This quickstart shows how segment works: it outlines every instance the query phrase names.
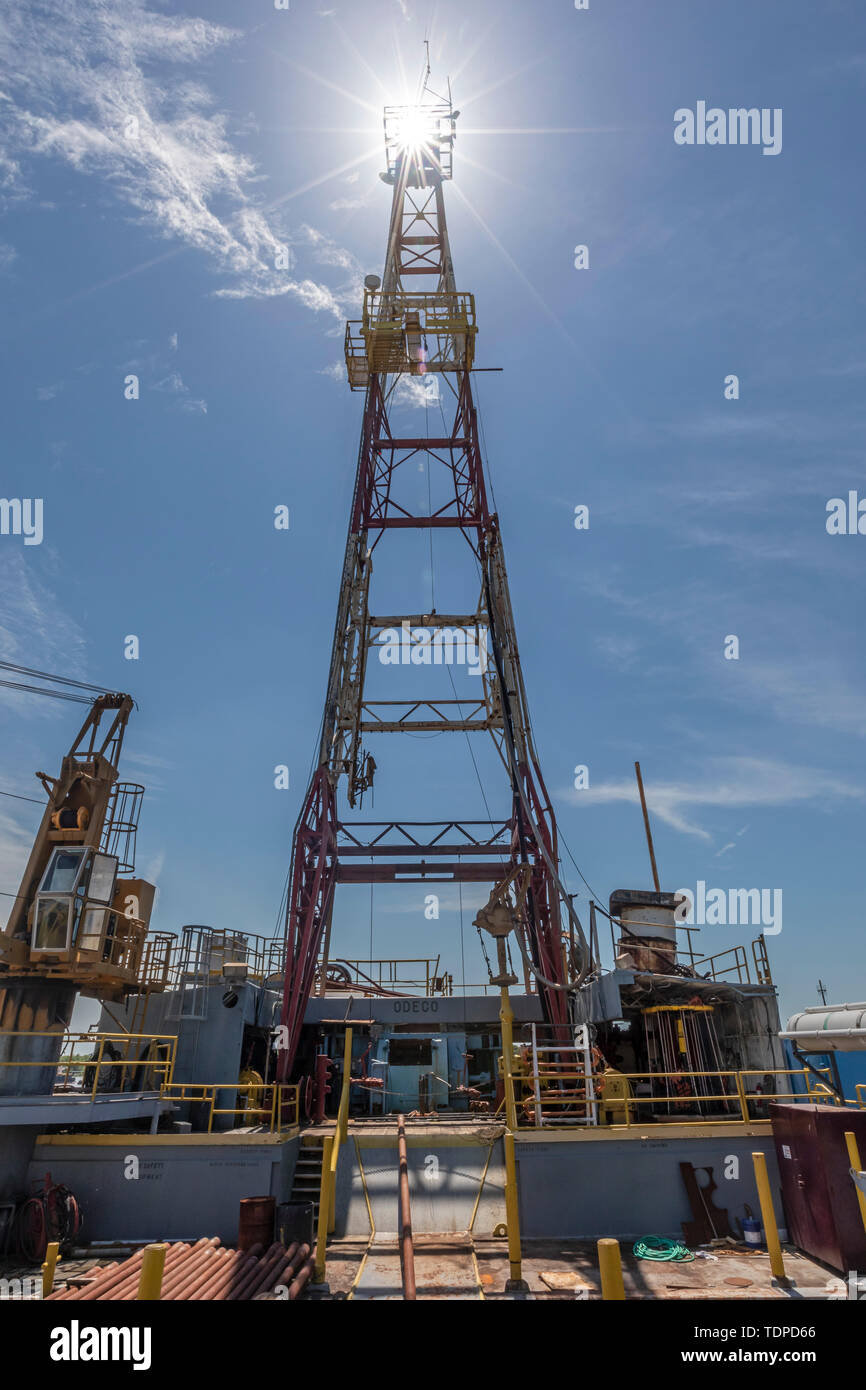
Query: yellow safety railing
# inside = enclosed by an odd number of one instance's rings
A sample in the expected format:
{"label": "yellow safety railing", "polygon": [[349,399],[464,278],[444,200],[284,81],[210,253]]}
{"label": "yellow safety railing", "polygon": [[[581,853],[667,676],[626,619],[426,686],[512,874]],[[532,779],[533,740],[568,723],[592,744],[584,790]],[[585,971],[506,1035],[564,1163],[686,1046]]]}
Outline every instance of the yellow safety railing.
{"label": "yellow safety railing", "polygon": [[856,1104],[860,1109],[866,1109],[866,1083],[857,1083],[855,1086]]}
{"label": "yellow safety railing", "polygon": [[[258,1115],[270,1133],[297,1126],[299,1121],[299,1087],[295,1085],[228,1082],[224,1083],[186,1083],[174,1082],[161,1087],[161,1098],[184,1103],[200,1103],[209,1106],[207,1133],[213,1133],[214,1116],[227,1115],[247,1118]],[[226,1107],[217,1105],[217,1098],[223,1092],[239,1093],[246,1097],[246,1104]],[[252,1103],[260,1094],[263,1102],[260,1106]]]}
{"label": "yellow safety railing", "polygon": [[347,323],[344,347],[349,384],[353,390],[365,385],[371,372],[386,374],[408,372],[415,374],[472,367],[477,329],[474,296],[466,292],[446,291],[414,293],[401,291],[372,291],[366,290],[362,320]]}
{"label": "yellow safety railing", "polygon": [[[533,1071],[515,1057],[513,1071],[515,1084],[524,1088],[517,1105],[522,1114],[521,1127],[538,1127],[539,1110],[545,1127],[569,1123],[564,1113],[560,1119],[556,1114],[557,1107],[564,1112],[579,1112],[587,1118],[596,1109],[614,1109],[623,1117],[612,1125],[628,1128],[642,1122],[637,1106],[669,1107],[669,1118],[652,1120],[654,1127],[669,1124],[697,1126],[724,1123],[750,1123],[756,1118],[749,1106],[784,1100],[842,1103],[830,1087],[815,1079],[816,1071],[829,1076],[831,1068],[724,1070],[628,1073],[617,1071],[610,1073],[616,1080],[628,1082],[626,1093],[605,1098],[605,1071],[562,1070],[556,1062],[547,1062]],[[765,1090],[748,1086],[748,1078],[803,1077],[805,1090]],[[727,1106],[737,1113],[691,1118],[676,1115],[676,1110],[699,1105]],[[673,1094],[667,1082],[688,1083],[692,1089],[684,1094]],[[653,1094],[635,1094],[635,1082],[653,1087]],[[718,1092],[710,1091],[711,1080],[720,1088]],[[866,1085],[858,1089],[858,1103],[861,1088],[866,1096]]]}
{"label": "yellow safety railing", "polygon": [[327,1236],[335,1227],[335,1204],[336,1178],[340,1148],[347,1135],[352,1053],[352,1028],[346,1028],[345,1033],[342,1086],[336,1126],[334,1135],[324,1138],[318,1217],[314,1280],[322,1284],[325,1276]]}
{"label": "yellow safety railing", "polygon": [[[158,1091],[162,1084],[171,1081],[175,1062],[177,1039],[172,1035],[112,1033],[67,1032],[62,1035],[62,1053],[58,1059],[25,1060],[17,1058],[0,1058],[0,1066],[3,1070],[31,1068],[55,1069],[53,1094],[90,1094],[93,1099],[100,1093],[117,1090]],[[0,1043],[11,1038],[41,1038],[57,1040],[61,1035],[51,1031],[3,1030],[0,1034]],[[74,1055],[78,1046],[95,1048],[94,1056],[87,1058]],[[72,1077],[81,1072],[81,1086],[72,1085]],[[119,1085],[105,1084],[106,1078],[113,1082],[115,1074],[120,1076]],[[134,1072],[142,1072],[137,1079]],[[134,1073],[127,1079],[126,1072]]]}

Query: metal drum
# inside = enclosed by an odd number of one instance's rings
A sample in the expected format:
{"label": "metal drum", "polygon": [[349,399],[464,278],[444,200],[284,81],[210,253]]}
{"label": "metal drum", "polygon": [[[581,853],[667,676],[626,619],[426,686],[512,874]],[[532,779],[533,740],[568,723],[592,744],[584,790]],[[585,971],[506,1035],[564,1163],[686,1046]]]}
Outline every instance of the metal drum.
{"label": "metal drum", "polygon": [[261,1244],[264,1249],[269,1248],[274,1240],[276,1201],[275,1196],[261,1196],[242,1199],[240,1203],[238,1238],[238,1249],[245,1251],[255,1244]]}

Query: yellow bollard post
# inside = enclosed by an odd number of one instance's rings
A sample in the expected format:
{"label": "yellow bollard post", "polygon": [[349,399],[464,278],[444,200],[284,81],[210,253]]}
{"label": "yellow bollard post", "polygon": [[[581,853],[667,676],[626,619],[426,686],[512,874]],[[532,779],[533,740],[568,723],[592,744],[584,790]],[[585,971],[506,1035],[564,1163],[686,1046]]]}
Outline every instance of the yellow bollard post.
{"label": "yellow bollard post", "polygon": [[613,1301],[625,1301],[625,1295],[619,1241],[610,1237],[597,1240],[597,1247],[602,1295],[602,1300]]}
{"label": "yellow bollard post", "polygon": [[519,1211],[516,1162],[514,1136],[507,1131],[504,1140],[506,1175],[505,1198],[507,1231],[510,1271],[510,1285],[522,1285],[522,1258],[519,1219]]}
{"label": "yellow bollard post", "polygon": [[163,1274],[167,1248],[165,1243],[148,1245],[144,1250],[137,1295],[137,1301],[160,1301]]}
{"label": "yellow bollard post", "polygon": [[336,1177],[335,1164],[337,1156],[332,1149],[331,1158],[331,1164],[332,1170],[330,1179],[329,1190],[328,1220],[327,1227],[328,1235],[334,1232],[336,1223]]}
{"label": "yellow bollard post", "polygon": [[509,1130],[514,1131],[517,1127],[517,1118],[512,1069],[513,1061],[513,1012],[507,986],[502,986],[500,1012],[503,1064],[503,1078],[505,1098],[506,1122]]}
{"label": "yellow bollard post", "polygon": [[501,989],[501,1002],[500,1013],[506,1119],[506,1132],[503,1138],[506,1174],[505,1192],[506,1220],[509,1254],[510,1276],[505,1288],[513,1291],[525,1291],[528,1287],[522,1277],[522,1258],[519,1219],[519,1202],[514,1132],[517,1127],[517,1117],[512,1070],[513,1054],[513,1015],[507,986],[503,985]]}
{"label": "yellow bollard post", "polygon": [[[860,1173],[862,1169],[856,1137],[852,1131],[846,1131],[844,1135],[851,1168]],[[855,1185],[861,1217],[865,1230],[866,1228],[866,1196],[860,1188]]]}
{"label": "yellow bollard post", "polygon": [[326,1259],[325,1255],[331,1203],[330,1186],[330,1174],[331,1156],[334,1140],[330,1135],[323,1139],[322,1174],[321,1179],[317,1231],[316,1256],[314,1283],[319,1284],[324,1283]]}
{"label": "yellow bollard post", "polygon": [[42,1266],[42,1295],[45,1299],[53,1290],[55,1271],[59,1255],[59,1242],[49,1242],[46,1248],[46,1259]]}
{"label": "yellow bollard post", "polygon": [[777,1280],[788,1283],[784,1265],[767,1169],[765,1154],[761,1151],[754,1151],[752,1156],[764,1230],[772,1273]]}

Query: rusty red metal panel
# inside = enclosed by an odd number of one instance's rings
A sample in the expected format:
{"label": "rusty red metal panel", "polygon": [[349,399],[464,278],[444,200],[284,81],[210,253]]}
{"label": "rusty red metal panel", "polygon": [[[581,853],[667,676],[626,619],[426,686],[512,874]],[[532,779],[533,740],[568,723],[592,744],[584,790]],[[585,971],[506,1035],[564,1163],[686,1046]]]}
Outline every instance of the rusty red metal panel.
{"label": "rusty red metal panel", "polygon": [[861,1218],[844,1138],[845,1130],[854,1131],[861,1155],[866,1151],[866,1112],[833,1106],[792,1103],[772,1103],[769,1108],[781,1180],[782,1194],[789,1234],[794,1242],[804,1251],[843,1273],[866,1270],[866,1235]]}

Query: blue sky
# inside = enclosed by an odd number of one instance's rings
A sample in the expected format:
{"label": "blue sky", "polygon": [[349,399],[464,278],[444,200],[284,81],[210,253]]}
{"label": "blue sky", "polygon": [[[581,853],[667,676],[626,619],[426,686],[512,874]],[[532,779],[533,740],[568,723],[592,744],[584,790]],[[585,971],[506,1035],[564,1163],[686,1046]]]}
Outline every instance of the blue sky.
{"label": "blue sky", "polygon": [[[435,85],[450,73],[461,121],[447,208],[458,285],[478,296],[478,363],[504,371],[476,377],[537,743],[565,842],[598,895],[650,882],[631,764],[643,762],[663,885],[782,888],[785,925],[768,944],[785,1011],[815,1002],[819,974],[834,999],[863,997],[866,948],[860,923],[866,721],[862,583],[866,537],[827,535],[826,501],[865,487],[862,134],[866,77],[866,14],[859,3],[592,0],[587,12],[564,0],[535,3],[293,0],[288,13],[263,0],[194,5],[25,0],[1,18],[0,155],[4,458],[2,494],[44,499],[44,543],[0,536],[2,657],[133,692],[141,707],[131,722],[123,773],[147,782],[138,867],[159,881],[156,927],[198,922],[271,934],[277,922],[293,827],[316,745],[363,403],[340,378],[343,320],[357,313],[363,274],[382,269],[390,197],[381,181],[380,107],[412,90],[429,35]],[[374,748],[381,780],[372,814],[486,814],[463,741],[443,737]],[[76,728],[77,707],[1,691],[2,790],[33,795],[35,767],[54,771]],[[373,895],[374,954],[442,955],[461,978],[459,913],[449,889],[438,922],[424,921],[422,889],[402,887]],[[673,112],[697,105],[783,109],[783,148],[677,146]],[[430,606],[427,537],[411,536],[382,572],[395,604]],[[15,892],[39,808],[0,797],[0,878]],[[366,891],[338,898],[335,950],[366,956],[371,934]],[[478,896],[464,891],[466,979],[484,977],[471,920]],[[699,942],[707,954],[749,937],[749,929],[706,927]],[[434,561],[440,596],[459,587],[444,541]],[[490,762],[490,810],[508,807]],[[273,507],[291,507],[290,531],[273,530]],[[274,765],[289,765],[290,790],[273,789]],[[140,637],[140,660],[123,660],[124,636]],[[140,376],[140,400],[123,399],[127,374]],[[589,790],[572,788],[575,765],[589,766]],[[575,505],[590,507],[589,530],[574,530]],[[739,661],[722,656],[729,633],[740,637]],[[740,399],[724,400],[727,374],[739,376]],[[574,269],[575,245],[589,246],[589,269]],[[586,891],[564,855],[569,889]]]}

